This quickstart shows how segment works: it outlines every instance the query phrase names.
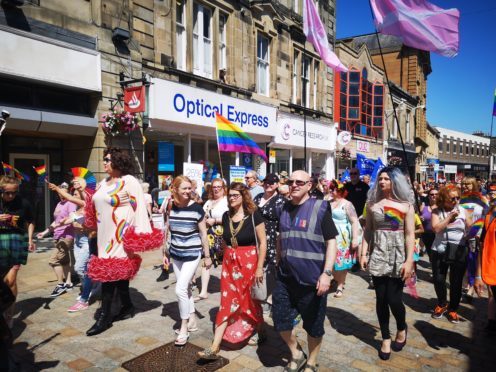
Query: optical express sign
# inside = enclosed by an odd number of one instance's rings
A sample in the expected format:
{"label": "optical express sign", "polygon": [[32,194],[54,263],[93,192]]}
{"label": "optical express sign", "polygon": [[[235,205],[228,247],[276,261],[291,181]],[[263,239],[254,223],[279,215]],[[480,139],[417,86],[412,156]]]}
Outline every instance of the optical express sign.
{"label": "optical express sign", "polygon": [[154,79],[150,89],[149,98],[150,102],[149,113],[150,118],[211,127],[215,127],[215,112],[219,112],[223,116],[240,127],[246,132],[272,136],[276,127],[276,108],[215,93],[205,90],[164,80]]}

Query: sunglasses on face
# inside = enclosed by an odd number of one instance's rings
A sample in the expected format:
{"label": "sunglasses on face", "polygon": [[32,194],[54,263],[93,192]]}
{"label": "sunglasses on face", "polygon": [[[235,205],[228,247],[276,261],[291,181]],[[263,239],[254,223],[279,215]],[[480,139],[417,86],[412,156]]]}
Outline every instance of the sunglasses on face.
{"label": "sunglasses on face", "polygon": [[222,189],[222,186],[213,186],[212,189]]}
{"label": "sunglasses on face", "polygon": [[454,197],[449,199],[453,202],[455,202],[460,200],[460,197]]}
{"label": "sunglasses on face", "polygon": [[265,185],[263,186],[271,186],[277,183],[273,182],[274,183],[267,182],[262,183]]}
{"label": "sunglasses on face", "polygon": [[4,195],[11,196],[15,196],[17,193],[17,191],[4,191]]}
{"label": "sunglasses on face", "polygon": [[104,157],[103,160],[104,163],[110,163],[111,162],[111,158],[109,157]]}
{"label": "sunglasses on face", "polygon": [[351,172],[350,175],[358,175],[358,173],[356,172]]}
{"label": "sunglasses on face", "polygon": [[438,195],[437,193],[433,193],[429,194],[430,197],[434,197]]}
{"label": "sunglasses on face", "polygon": [[237,199],[242,196],[240,195],[242,194],[230,194],[229,193],[228,198],[233,199]]}
{"label": "sunglasses on face", "polygon": [[290,186],[298,186],[300,187],[306,185],[306,184],[311,181],[295,180],[291,180],[291,179],[287,181],[287,184]]}

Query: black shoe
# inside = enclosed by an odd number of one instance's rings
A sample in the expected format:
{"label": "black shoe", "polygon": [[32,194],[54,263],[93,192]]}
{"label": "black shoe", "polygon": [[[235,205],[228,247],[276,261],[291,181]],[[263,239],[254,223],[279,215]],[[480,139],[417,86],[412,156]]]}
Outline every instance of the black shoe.
{"label": "black shoe", "polygon": [[391,352],[383,352],[383,351],[379,349],[378,354],[380,359],[383,360],[389,360],[391,355]]}
{"label": "black shoe", "polygon": [[158,282],[165,281],[165,280],[169,279],[169,274],[168,270],[162,269],[160,276],[155,280]]}
{"label": "black shoe", "polygon": [[393,341],[391,347],[393,351],[398,352],[402,350],[406,344],[407,343],[408,329],[407,327],[405,330],[405,340],[402,342]]}
{"label": "black shoe", "polygon": [[123,306],[119,312],[113,319],[113,321],[119,321],[131,318],[133,318],[135,314],[135,308],[133,305],[129,305],[127,306]]}
{"label": "black shoe", "polygon": [[112,322],[109,318],[108,314],[101,312],[99,317],[95,324],[86,332],[87,337],[88,336],[92,336],[97,335],[105,331],[111,327],[112,327]]}
{"label": "black shoe", "polygon": [[64,293],[66,293],[67,289],[64,284],[58,284],[54,289],[50,295],[50,297],[57,297],[63,294]]}

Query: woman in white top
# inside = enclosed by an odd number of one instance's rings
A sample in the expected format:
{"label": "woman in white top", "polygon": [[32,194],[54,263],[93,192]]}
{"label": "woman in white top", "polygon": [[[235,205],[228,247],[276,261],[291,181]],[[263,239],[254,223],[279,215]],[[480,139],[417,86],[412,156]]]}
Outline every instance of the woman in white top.
{"label": "woman in white top", "polygon": [[[215,266],[222,261],[221,253],[222,237],[223,232],[222,223],[222,216],[228,209],[228,204],[226,194],[227,187],[223,180],[219,178],[215,178],[211,184],[208,195],[208,199],[203,206],[205,213],[205,219],[208,230],[207,233],[211,258],[214,265]],[[208,285],[210,277],[210,268],[208,268],[202,263],[201,280],[201,290],[198,296],[194,298],[195,302],[208,298]]]}
{"label": "woman in white top", "polygon": [[[432,317],[436,319],[440,318],[446,313],[449,321],[453,323],[459,323],[459,317],[457,311],[461,298],[462,290],[462,284],[466,266],[466,259],[459,262],[446,262],[446,250],[449,243],[452,247],[456,247],[461,243],[463,243],[466,230],[471,225],[471,221],[467,217],[463,208],[459,207],[460,195],[460,191],[456,186],[448,185],[440,189],[436,203],[438,208],[432,211],[432,228],[436,235],[432,247],[432,254],[431,259],[433,274],[434,287],[436,292],[438,303],[433,312]],[[447,302],[447,294],[446,279],[448,268],[450,273],[450,303]],[[466,247],[461,249],[469,249]]]}

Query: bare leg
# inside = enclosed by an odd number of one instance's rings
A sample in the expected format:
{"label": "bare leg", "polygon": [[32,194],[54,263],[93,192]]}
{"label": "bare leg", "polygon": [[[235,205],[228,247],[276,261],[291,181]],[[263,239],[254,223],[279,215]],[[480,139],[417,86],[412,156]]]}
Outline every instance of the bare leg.
{"label": "bare leg", "polygon": [[65,282],[65,284],[70,285],[72,284],[71,275],[70,265],[65,265],[61,267],[63,268],[63,274],[66,279]]}
{"label": "bare leg", "polygon": [[58,265],[52,267],[56,275],[58,284],[64,284],[64,277],[65,271],[63,266]]}
{"label": "bare leg", "polygon": [[309,352],[308,361],[307,359],[307,364],[314,366],[316,366],[317,362],[317,360],[320,350],[322,342],[322,337],[316,338],[312,337],[308,335],[307,337]]}
{"label": "bare leg", "polygon": [[206,268],[202,266],[201,273],[201,292],[199,293],[199,297],[206,298],[208,297],[208,287],[210,276],[210,269],[206,269]]}
{"label": "bare leg", "polygon": [[346,281],[347,270],[334,270],[333,275],[337,283],[337,289],[342,291],[344,289],[345,279]]}
{"label": "bare leg", "polygon": [[[280,332],[281,337],[285,342],[290,350],[292,357],[292,359],[300,359],[302,356],[303,351],[299,349],[299,347],[294,329],[291,331],[286,331]],[[293,369],[297,367],[296,363],[293,362],[288,366]]]}
{"label": "bare leg", "polygon": [[212,351],[217,351],[221,348],[220,347],[224,333],[227,327],[227,321],[225,321],[215,328],[214,337],[211,347]]}

